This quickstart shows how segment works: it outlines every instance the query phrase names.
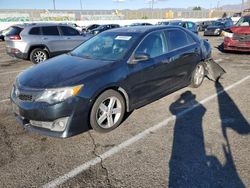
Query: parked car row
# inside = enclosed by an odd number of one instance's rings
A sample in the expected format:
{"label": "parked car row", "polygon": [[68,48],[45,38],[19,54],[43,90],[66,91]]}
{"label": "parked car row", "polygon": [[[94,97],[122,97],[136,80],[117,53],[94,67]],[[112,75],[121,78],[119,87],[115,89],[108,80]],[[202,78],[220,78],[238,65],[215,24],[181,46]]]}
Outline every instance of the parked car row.
{"label": "parked car row", "polygon": [[[106,24],[102,25],[94,24],[88,26],[84,28],[72,23],[67,23],[63,24],[59,23],[34,23],[30,24],[14,25],[0,32],[0,39],[6,40],[6,47],[7,53],[11,56],[23,59],[28,59],[37,64],[46,60],[51,57],[68,52],[95,35],[111,29],[119,28],[121,26],[117,24]],[[234,38],[229,34],[225,38],[224,46],[226,50],[241,50],[233,45],[237,44],[231,40],[235,40],[238,37],[241,41],[243,40],[248,42],[249,33],[249,16],[244,16],[233,28],[233,22],[228,18],[224,18],[213,21],[209,21],[196,24],[195,22],[176,20],[159,22],[155,25],[162,26],[179,26],[187,29],[196,34],[200,31],[204,30],[204,36],[220,36],[225,31],[229,33],[234,33]],[[145,23],[133,23],[124,27],[129,27],[152,26],[152,24],[144,22]],[[248,51],[248,43],[244,43],[245,47],[241,47],[243,51]]]}
{"label": "parked car row", "polygon": [[[118,28],[121,26],[117,24],[105,24],[103,25],[93,24],[82,29],[84,32],[80,31],[81,27],[75,24],[69,23],[62,24],[60,23],[33,23],[29,24],[20,24],[12,26],[1,32],[0,39],[6,40],[6,47],[7,53],[11,56],[27,60],[27,59],[31,60],[35,64],[42,62],[50,58],[61,54],[66,53],[73,49],[91,37],[100,33],[107,30],[112,29]],[[176,22],[172,21],[169,25],[178,25],[187,28],[197,34],[197,29],[195,23],[189,22],[182,22],[180,21]],[[135,23],[127,26],[127,27],[144,26],[150,26],[153,24],[147,23]]]}
{"label": "parked car row", "polygon": [[204,31],[204,36],[220,36],[223,31],[233,26],[233,21],[232,21],[226,20],[228,21],[216,21],[212,22],[212,25],[207,26]]}

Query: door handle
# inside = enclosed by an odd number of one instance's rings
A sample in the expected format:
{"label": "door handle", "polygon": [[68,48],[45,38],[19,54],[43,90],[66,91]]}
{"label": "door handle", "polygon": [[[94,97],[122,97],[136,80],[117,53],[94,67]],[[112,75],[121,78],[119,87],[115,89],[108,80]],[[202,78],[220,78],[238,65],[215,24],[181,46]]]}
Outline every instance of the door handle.
{"label": "door handle", "polygon": [[170,59],[165,59],[167,60],[162,60],[160,63],[166,64],[170,62]]}
{"label": "door handle", "polygon": [[161,63],[167,64],[172,62],[179,58],[179,56],[175,56],[171,57],[161,61]]}
{"label": "door handle", "polygon": [[47,40],[49,38],[44,37],[43,40]]}
{"label": "door handle", "polygon": [[67,40],[68,38],[68,40],[72,38],[68,37]]}

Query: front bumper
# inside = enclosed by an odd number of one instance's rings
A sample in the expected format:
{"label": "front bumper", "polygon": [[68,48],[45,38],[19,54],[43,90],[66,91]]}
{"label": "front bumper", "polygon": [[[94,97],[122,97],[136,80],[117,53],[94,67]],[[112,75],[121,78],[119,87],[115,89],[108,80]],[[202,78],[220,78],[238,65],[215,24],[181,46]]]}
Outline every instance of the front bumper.
{"label": "front bumper", "polygon": [[[54,137],[67,138],[81,133],[86,131],[90,128],[88,119],[90,107],[90,103],[88,99],[85,99],[81,97],[73,97],[65,101],[55,104],[49,104],[42,102],[34,102],[22,101],[17,97],[13,91],[11,94],[11,100],[14,107],[15,107],[14,114],[19,124],[26,129],[33,132],[43,135]],[[64,130],[60,132],[51,130],[47,128],[32,125],[32,122],[36,121],[39,122],[51,123],[57,120],[62,118],[66,118],[67,116],[67,120],[66,125]]]}
{"label": "front bumper", "polygon": [[219,30],[220,31],[214,30],[205,30],[204,32],[204,36],[220,36],[221,35],[221,31]]}
{"label": "front bumper", "polygon": [[237,40],[232,39],[234,38],[225,37],[224,42],[224,50],[229,51],[235,51],[246,52],[250,52],[250,41],[246,42],[242,42]]}

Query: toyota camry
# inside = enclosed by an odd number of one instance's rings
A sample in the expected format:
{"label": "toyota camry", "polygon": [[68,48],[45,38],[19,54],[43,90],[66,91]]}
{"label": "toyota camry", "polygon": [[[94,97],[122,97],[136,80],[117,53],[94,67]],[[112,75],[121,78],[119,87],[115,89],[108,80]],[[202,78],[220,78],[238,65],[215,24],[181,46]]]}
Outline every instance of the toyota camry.
{"label": "toyota camry", "polygon": [[65,138],[93,129],[99,132],[108,132],[116,128],[122,123],[125,114],[141,107],[165,96],[187,86],[197,87],[201,85],[206,73],[204,61],[210,57],[211,53],[211,48],[208,42],[201,39],[190,31],[178,26],[161,26],[141,27],[121,28],[106,31],[93,37],[82,44],[69,53],[48,60],[43,63],[34,66],[26,70],[17,76],[11,92],[11,99],[15,116],[18,121],[24,128],[37,133],[49,136]]}

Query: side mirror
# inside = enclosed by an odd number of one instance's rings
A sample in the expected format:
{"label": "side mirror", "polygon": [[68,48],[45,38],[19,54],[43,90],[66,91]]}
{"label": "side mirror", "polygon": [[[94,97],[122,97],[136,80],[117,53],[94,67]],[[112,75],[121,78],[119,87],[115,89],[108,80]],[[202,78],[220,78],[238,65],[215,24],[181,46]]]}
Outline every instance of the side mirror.
{"label": "side mirror", "polygon": [[150,55],[146,53],[136,53],[136,55],[135,53],[132,61],[134,64],[141,61],[145,61],[150,59]]}

